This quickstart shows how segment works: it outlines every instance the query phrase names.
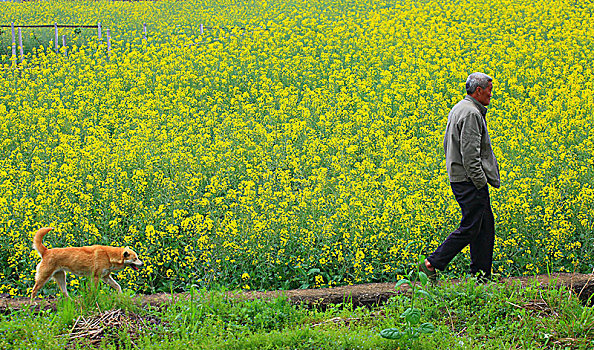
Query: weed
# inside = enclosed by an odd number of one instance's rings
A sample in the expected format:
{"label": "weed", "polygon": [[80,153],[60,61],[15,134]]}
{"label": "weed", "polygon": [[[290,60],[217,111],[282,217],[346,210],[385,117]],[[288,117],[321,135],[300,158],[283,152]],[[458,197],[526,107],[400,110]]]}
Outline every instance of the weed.
{"label": "weed", "polygon": [[[411,290],[410,307],[405,310],[400,316],[404,321],[404,330],[397,328],[390,328],[382,330],[379,334],[384,338],[393,340],[402,339],[406,342],[419,338],[423,334],[431,334],[436,330],[434,325],[430,322],[420,323],[423,313],[419,308],[415,307],[415,300],[417,295],[420,294],[430,299],[434,298],[424,289],[429,283],[427,275],[424,272],[412,270],[408,275],[408,279],[402,279],[396,283],[395,289],[399,290],[401,286],[405,284],[409,286]],[[417,276],[420,286],[414,283]]]}

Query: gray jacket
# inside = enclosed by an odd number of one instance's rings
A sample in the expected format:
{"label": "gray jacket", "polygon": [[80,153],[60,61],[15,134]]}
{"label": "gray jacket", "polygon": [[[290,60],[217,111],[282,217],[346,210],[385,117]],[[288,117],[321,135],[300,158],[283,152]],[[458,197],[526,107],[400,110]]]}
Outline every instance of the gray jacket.
{"label": "gray jacket", "polygon": [[471,96],[467,95],[453,107],[449,114],[444,140],[444,146],[448,176],[450,182],[472,181],[478,190],[488,183],[497,189],[500,185],[500,178],[498,164],[492,149],[487,127],[486,117],[487,109]]}

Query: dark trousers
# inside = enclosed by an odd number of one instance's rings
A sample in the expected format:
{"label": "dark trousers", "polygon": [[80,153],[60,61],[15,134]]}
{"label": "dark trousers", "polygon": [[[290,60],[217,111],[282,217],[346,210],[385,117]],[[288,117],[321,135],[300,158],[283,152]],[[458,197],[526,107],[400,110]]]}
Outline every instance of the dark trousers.
{"label": "dark trousers", "polygon": [[431,265],[440,270],[444,270],[454,257],[466,246],[470,244],[471,263],[470,268],[471,275],[481,271],[487,279],[491,274],[495,233],[494,222],[494,217],[491,209],[488,185],[480,189],[476,188],[472,182],[456,182],[450,185],[462,212],[462,218],[459,227],[451,233],[441,245],[427,258]]}

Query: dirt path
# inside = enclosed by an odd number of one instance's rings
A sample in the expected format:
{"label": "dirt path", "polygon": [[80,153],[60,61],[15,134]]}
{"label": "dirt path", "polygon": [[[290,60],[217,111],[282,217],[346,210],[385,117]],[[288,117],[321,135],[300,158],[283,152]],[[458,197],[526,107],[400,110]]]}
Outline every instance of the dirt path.
{"label": "dirt path", "polygon": [[[370,306],[383,304],[391,297],[399,293],[407,293],[405,285],[401,290],[394,290],[395,281],[391,283],[374,283],[319,289],[301,289],[281,291],[280,290],[263,292],[259,291],[248,291],[230,292],[228,297],[241,299],[271,298],[282,295],[295,303],[302,303],[309,307],[324,307],[330,304],[351,303],[355,306]],[[536,280],[543,286],[547,286],[553,283],[557,285],[563,285],[570,289],[585,303],[594,293],[594,274],[554,274],[550,276],[546,275],[514,277],[503,279],[499,282],[509,285],[518,284],[525,286]],[[159,293],[159,294],[141,296],[143,305],[161,306],[165,304],[190,297],[186,293],[176,294]],[[30,302],[27,298],[0,298],[0,313],[6,314],[15,309],[19,309]],[[55,299],[39,300],[34,301],[36,309],[56,309]],[[455,279],[450,283],[456,283]]]}

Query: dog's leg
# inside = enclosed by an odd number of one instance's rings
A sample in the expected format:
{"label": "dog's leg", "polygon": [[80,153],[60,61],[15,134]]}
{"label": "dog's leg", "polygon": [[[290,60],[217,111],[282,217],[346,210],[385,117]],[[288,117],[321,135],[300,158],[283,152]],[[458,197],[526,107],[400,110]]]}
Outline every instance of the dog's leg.
{"label": "dog's leg", "polygon": [[119,293],[122,293],[122,290],[120,286],[111,276],[112,275],[107,275],[102,277],[102,280],[107,284],[113,288]]}
{"label": "dog's leg", "polygon": [[96,273],[93,277],[93,288],[98,291],[100,287],[99,288],[99,284],[100,276],[97,274]]}
{"label": "dog's leg", "polygon": [[35,279],[35,284],[32,290],[31,296],[31,300],[33,300],[37,293],[47,282],[52,275],[50,270],[45,267],[42,260],[37,266],[36,270]]}
{"label": "dog's leg", "polygon": [[68,299],[69,297],[66,286],[66,273],[63,271],[57,271],[53,276],[53,277],[57,283],[63,295],[65,295]]}

